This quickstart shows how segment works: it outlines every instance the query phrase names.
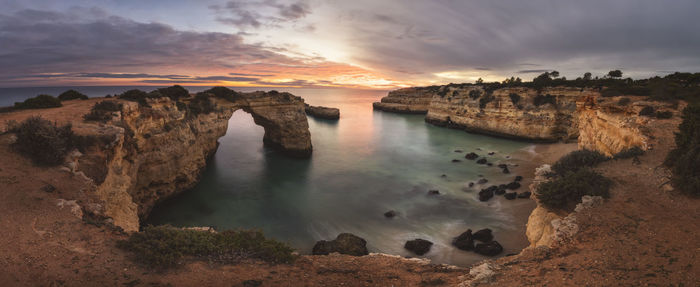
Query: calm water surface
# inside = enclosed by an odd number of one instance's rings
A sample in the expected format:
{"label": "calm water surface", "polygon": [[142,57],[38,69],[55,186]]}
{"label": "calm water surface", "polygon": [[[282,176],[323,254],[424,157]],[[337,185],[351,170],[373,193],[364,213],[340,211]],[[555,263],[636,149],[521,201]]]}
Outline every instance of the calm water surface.
{"label": "calm water surface", "polygon": [[[464,153],[455,153],[457,149],[485,154],[489,151],[497,152],[488,160],[495,163],[524,163],[516,156],[532,148],[531,144],[478,135],[437,127],[424,123],[422,115],[404,115],[372,111],[371,103],[384,96],[387,92],[337,89],[285,89],[305,99],[307,103],[341,108],[341,118],[338,122],[308,118],[314,150],[311,159],[291,159],[262,145],[263,128],[255,125],[250,115],[242,111],[235,112],[229,122],[227,134],[219,140],[221,144],[202,176],[201,182],[193,189],[166,201],[154,209],[147,223],[181,226],[214,226],[220,229],[255,228],[263,230],[267,236],[287,242],[303,253],[309,253],[316,240],[335,238],[338,233],[349,232],[367,239],[369,251],[411,256],[402,246],[407,239],[422,238],[434,242],[432,250],[425,256],[435,262],[466,265],[484,258],[471,252],[460,251],[450,246],[451,239],[467,229],[492,228],[497,239],[506,249],[504,253],[516,252],[526,246],[523,219],[515,216],[515,209],[534,206],[525,200],[505,201],[501,196],[484,204],[476,199],[477,191],[466,189],[466,184],[482,175],[495,184],[510,182],[515,174],[505,175],[498,168],[478,165],[463,158]],[[128,88],[83,88],[90,96],[101,96]],[[399,215],[391,220],[382,216],[387,210],[396,210]],[[13,102],[27,97],[26,89],[23,94],[15,91]],[[441,194],[434,197],[426,193],[430,189],[438,189]],[[8,102],[9,97],[0,90],[3,102]],[[458,163],[452,163],[451,159],[463,159]],[[66,88],[57,88],[55,95]],[[194,92],[204,88],[189,88]],[[506,159],[507,154],[517,158]]]}

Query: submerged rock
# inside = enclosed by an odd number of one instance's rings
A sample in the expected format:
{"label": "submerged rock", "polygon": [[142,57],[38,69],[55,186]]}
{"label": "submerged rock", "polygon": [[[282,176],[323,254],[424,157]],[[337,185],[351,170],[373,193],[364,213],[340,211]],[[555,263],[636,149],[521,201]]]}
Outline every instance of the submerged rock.
{"label": "submerged rock", "polygon": [[496,153],[494,152],[489,152],[488,155],[493,155]]}
{"label": "submerged rock", "polygon": [[492,230],[487,228],[486,229],[482,229],[474,233],[473,234],[473,239],[476,240],[484,242],[489,242],[492,240],[493,240]]}
{"label": "submerged rock", "polygon": [[438,190],[432,189],[434,190],[429,190],[428,193],[428,195],[438,195],[440,194],[439,190]]}
{"label": "submerged rock", "polygon": [[507,164],[498,164],[497,166],[500,168],[507,168]]}
{"label": "submerged rock", "polygon": [[507,187],[507,189],[515,190],[516,189],[520,188],[521,184],[519,182],[515,181],[514,182],[508,183],[506,187]]}
{"label": "submerged rock", "polygon": [[474,251],[479,254],[489,256],[495,256],[499,254],[503,251],[503,247],[496,241],[489,241],[491,242],[475,244],[477,245],[474,247]]}
{"label": "submerged rock", "polygon": [[423,255],[428,252],[433,244],[433,243],[427,240],[421,239],[415,239],[413,240],[407,241],[404,246],[404,248],[418,255]]}
{"label": "submerged rock", "polygon": [[355,256],[360,256],[367,255],[368,251],[366,247],[366,242],[364,239],[349,233],[342,233],[337,236],[335,240],[330,241],[322,240],[317,242],[314,246],[312,252],[313,255],[327,255],[331,253],[337,252],[337,253]]}
{"label": "submerged rock", "polygon": [[453,151],[456,153],[462,153],[463,151],[458,149]]}
{"label": "submerged rock", "polygon": [[452,244],[454,246],[461,250],[469,251],[474,249],[474,242],[472,233],[471,229],[469,229],[453,239]]}
{"label": "submerged rock", "polygon": [[495,192],[494,190],[494,194],[497,195],[501,195],[505,194],[506,190],[499,187]]}
{"label": "submerged rock", "polygon": [[468,187],[473,187],[474,186],[474,182],[469,182],[468,185]]}
{"label": "submerged rock", "polygon": [[311,106],[307,104],[305,104],[305,110],[306,114],[316,117],[326,119],[336,120],[339,119],[340,113],[338,108],[334,108],[319,106]]}
{"label": "submerged rock", "polygon": [[461,162],[461,160],[457,159],[453,159],[452,162],[454,163]]}
{"label": "submerged rock", "polygon": [[479,179],[477,183],[480,184],[484,184],[488,182],[488,180],[484,178],[480,178],[482,179]]}
{"label": "submerged rock", "polygon": [[493,197],[494,195],[494,191],[492,190],[488,190],[484,189],[479,192],[479,200],[483,202],[483,201],[487,201]]}
{"label": "submerged rock", "polygon": [[49,193],[51,193],[57,189],[52,185],[51,184],[47,184],[40,189],[43,191]]}
{"label": "submerged rock", "polygon": [[516,198],[517,194],[516,192],[509,192],[504,194],[504,197],[509,200],[512,200]]}
{"label": "submerged rock", "polygon": [[507,167],[503,167],[505,168],[502,168],[502,172],[505,174],[509,174],[510,172],[508,168]]}
{"label": "submerged rock", "polygon": [[523,177],[519,175],[517,175],[514,180],[514,181],[518,182],[523,180]]}
{"label": "submerged rock", "polygon": [[467,154],[466,153],[465,158],[469,160],[473,160],[479,157],[479,155],[473,152],[471,152]]}
{"label": "submerged rock", "polygon": [[478,164],[485,164],[487,163],[487,159],[486,158],[482,158],[478,160],[475,162]]}
{"label": "submerged rock", "polygon": [[518,194],[518,198],[530,198],[531,194],[531,192],[530,191],[526,191]]}
{"label": "submerged rock", "polygon": [[384,216],[388,218],[392,218],[396,216],[397,214],[397,212],[393,210],[391,210],[386,212],[385,211]]}

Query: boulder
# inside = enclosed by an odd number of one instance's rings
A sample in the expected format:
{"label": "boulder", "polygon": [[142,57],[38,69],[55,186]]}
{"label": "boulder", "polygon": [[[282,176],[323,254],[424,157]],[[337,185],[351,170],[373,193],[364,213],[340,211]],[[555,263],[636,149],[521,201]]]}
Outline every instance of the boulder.
{"label": "boulder", "polygon": [[423,255],[428,252],[433,244],[433,243],[427,240],[421,239],[415,239],[413,240],[407,241],[404,246],[404,248],[418,255]]}
{"label": "boulder", "polygon": [[507,164],[498,164],[497,166],[500,168],[507,168]]}
{"label": "boulder", "polygon": [[397,215],[396,211],[392,210],[386,212],[385,211],[384,216],[388,218],[392,218],[396,216]]}
{"label": "boulder", "polygon": [[326,119],[335,120],[339,119],[340,114],[339,109],[320,106],[311,106],[307,104],[305,104],[305,110],[306,114],[316,117]]}
{"label": "boulder", "polygon": [[468,186],[471,187],[475,186],[474,185],[474,182],[469,182]]}
{"label": "boulder", "polygon": [[514,181],[518,182],[523,180],[523,177],[518,175],[517,175],[514,180]]}
{"label": "boulder", "polygon": [[530,198],[531,194],[531,192],[530,191],[527,191],[519,193],[517,197],[520,198]]}
{"label": "boulder", "polygon": [[516,192],[509,192],[504,194],[504,197],[509,200],[512,200],[516,198],[517,194]]}
{"label": "boulder", "polygon": [[494,194],[497,195],[501,195],[505,194],[506,190],[501,188],[498,188],[495,192],[494,190]]}
{"label": "boulder", "polygon": [[438,190],[432,189],[434,190],[429,190],[428,193],[428,195],[438,195],[440,194],[439,190]]}
{"label": "boulder", "polygon": [[503,167],[505,168],[502,168],[502,172],[505,174],[509,174],[510,172],[508,168],[507,167]]}
{"label": "boulder", "polygon": [[475,252],[482,255],[489,256],[495,256],[499,254],[503,251],[503,247],[496,241],[491,241],[491,242],[475,244],[477,245],[474,248],[474,252]]}
{"label": "boulder", "polygon": [[484,189],[479,192],[479,200],[483,202],[483,201],[487,201],[493,197],[494,195],[494,191],[490,190],[486,190]]}
{"label": "boulder", "polygon": [[40,189],[45,192],[50,193],[54,192],[56,189],[53,185],[49,184],[47,184]]}
{"label": "boulder", "polygon": [[461,160],[457,159],[453,159],[452,162],[455,163],[461,162]]}
{"label": "boulder", "polygon": [[487,228],[486,229],[482,229],[474,233],[473,234],[473,239],[476,240],[484,242],[489,242],[493,240],[492,230],[491,230]]}
{"label": "boulder", "polygon": [[493,155],[496,153],[494,152],[489,152],[488,155]]}
{"label": "boulder", "polygon": [[474,242],[472,233],[471,229],[468,229],[468,230],[464,232],[457,237],[453,239],[452,244],[454,246],[461,250],[469,251],[474,249]]}
{"label": "boulder", "polygon": [[487,159],[486,158],[482,158],[478,160],[475,162],[478,164],[485,164],[487,163]]}
{"label": "boulder", "polygon": [[465,158],[469,160],[473,160],[479,157],[480,156],[473,152],[471,152],[467,154],[466,153]]}
{"label": "boulder", "polygon": [[488,182],[488,180],[484,178],[482,178],[478,180],[477,183],[480,184],[484,184]]}
{"label": "boulder", "polygon": [[329,241],[322,240],[317,242],[314,246],[312,252],[313,255],[327,255],[334,252],[354,256],[361,256],[369,254],[366,245],[366,241],[359,237],[349,233],[342,233],[337,236],[335,240]]}
{"label": "boulder", "polygon": [[521,184],[519,182],[515,181],[514,182],[508,183],[506,187],[507,187],[507,189],[515,190],[516,189],[520,188]]}
{"label": "boulder", "polygon": [[487,162],[487,164],[486,162],[487,166],[493,166],[493,163]]}
{"label": "boulder", "polygon": [[483,190],[489,191],[492,191],[493,192],[497,190],[498,190],[498,186],[497,186],[494,185],[490,186]]}

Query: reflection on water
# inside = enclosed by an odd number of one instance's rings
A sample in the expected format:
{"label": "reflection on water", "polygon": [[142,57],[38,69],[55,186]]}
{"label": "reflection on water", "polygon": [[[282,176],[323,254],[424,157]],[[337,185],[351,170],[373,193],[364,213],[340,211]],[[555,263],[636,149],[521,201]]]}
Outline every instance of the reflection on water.
{"label": "reflection on water", "polygon": [[[308,118],[315,152],[310,159],[289,158],[262,146],[263,129],[253,123],[251,116],[238,110],[230,120],[227,134],[220,139],[221,145],[203,175],[202,180],[195,188],[157,206],[149,219],[149,223],[182,226],[215,226],[219,228],[259,228],[270,236],[289,243],[303,253],[308,253],[316,240],[334,238],[339,232],[350,232],[367,239],[370,251],[411,256],[403,247],[404,241],[420,237],[436,243],[426,256],[436,262],[467,265],[483,258],[473,253],[456,250],[450,246],[451,238],[468,229],[491,228],[500,242],[506,247],[505,254],[525,247],[523,225],[516,226],[511,208],[527,201],[505,201],[501,198],[485,203],[478,202],[475,191],[463,191],[465,184],[485,175],[493,183],[505,183],[515,176],[502,174],[498,168],[477,165],[470,160],[452,164],[451,159],[463,159],[464,153],[454,153],[455,148],[473,152],[478,148],[498,152],[489,160],[495,163],[506,162],[505,156],[528,146],[524,143],[470,134],[425,124],[421,115],[404,115],[372,111],[371,102],[378,100],[386,92],[340,90],[296,90],[292,92],[305,98],[307,103],[341,108],[341,118],[338,122]],[[391,220],[382,216],[387,210],[396,210],[399,215]],[[427,189],[440,189],[439,196],[427,196]],[[507,162],[518,163],[514,158]]]}

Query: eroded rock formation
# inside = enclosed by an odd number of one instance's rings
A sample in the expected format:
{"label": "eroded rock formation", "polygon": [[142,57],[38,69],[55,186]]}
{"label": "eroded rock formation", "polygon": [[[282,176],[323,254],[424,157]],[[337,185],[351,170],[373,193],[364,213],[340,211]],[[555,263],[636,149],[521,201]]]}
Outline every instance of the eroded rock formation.
{"label": "eroded rock formation", "polygon": [[305,106],[305,111],[307,115],[310,115],[319,118],[332,120],[336,120],[340,118],[340,112],[338,108],[333,108],[321,106],[311,106],[307,104]]}
{"label": "eroded rock formation", "polygon": [[84,133],[115,139],[103,149],[96,149],[79,157],[71,164],[73,171],[83,173],[93,180],[97,188],[97,194],[104,204],[106,216],[113,218],[114,224],[128,231],[139,230],[139,218],[145,217],[156,203],[175,194],[191,188],[199,181],[199,177],[208,160],[216,151],[218,144],[217,140],[226,133],[228,122],[233,112],[240,109],[250,113],[256,123],[265,129],[264,143],[293,156],[310,156],[312,149],[303,99],[287,93],[272,93],[256,92],[241,95],[235,102],[211,97],[216,106],[213,112],[192,114],[168,98],[150,99],[146,108],[134,102],[120,101],[125,105],[116,118],[106,124],[80,123],[75,129]]}
{"label": "eroded rock formation", "polygon": [[409,88],[404,88],[389,92],[388,96],[381,99],[381,102],[377,102],[373,103],[373,109],[401,113],[407,113],[424,114],[428,112],[429,106],[435,92],[436,91],[434,87],[413,87]]}

